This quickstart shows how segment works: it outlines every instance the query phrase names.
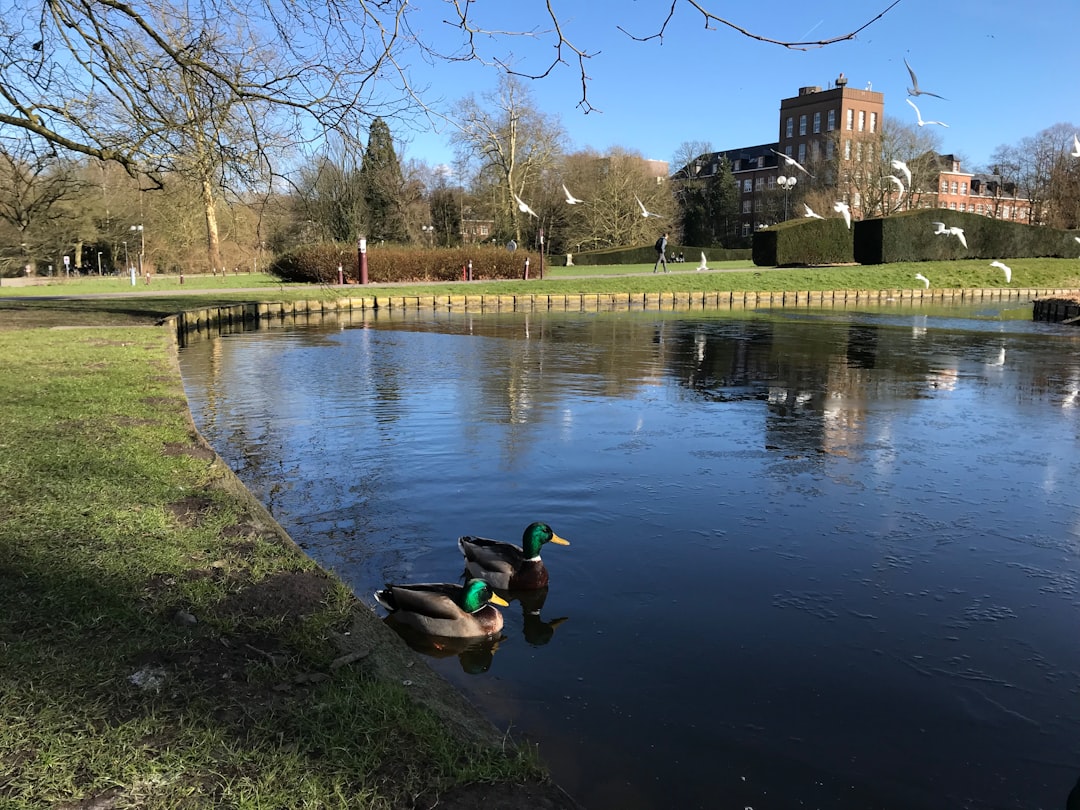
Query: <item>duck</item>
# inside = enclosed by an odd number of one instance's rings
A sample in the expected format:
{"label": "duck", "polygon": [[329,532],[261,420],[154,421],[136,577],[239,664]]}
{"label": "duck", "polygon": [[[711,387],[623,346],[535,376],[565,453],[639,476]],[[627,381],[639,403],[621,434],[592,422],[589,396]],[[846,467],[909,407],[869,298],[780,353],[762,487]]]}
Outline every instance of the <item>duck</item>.
{"label": "duck", "polygon": [[494,605],[507,606],[507,601],[495,593],[489,583],[479,578],[471,578],[465,584],[449,583],[387,584],[385,588],[375,592],[374,599],[389,611],[396,622],[426,634],[448,638],[477,638],[496,634],[502,629],[504,621],[502,614]]}
{"label": "duck", "polygon": [[541,546],[548,542],[568,546],[569,542],[555,533],[547,523],[533,522],[524,530],[520,547],[511,543],[471,536],[459,537],[458,545],[466,561],[466,571],[469,576],[482,579],[499,591],[534,590],[548,586],[549,576],[540,555]]}

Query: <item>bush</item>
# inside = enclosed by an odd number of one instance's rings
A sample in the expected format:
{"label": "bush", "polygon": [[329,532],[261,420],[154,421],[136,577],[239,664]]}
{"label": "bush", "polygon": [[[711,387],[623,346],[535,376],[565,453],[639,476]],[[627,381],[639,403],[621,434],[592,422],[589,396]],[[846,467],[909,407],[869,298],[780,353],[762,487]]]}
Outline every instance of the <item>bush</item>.
{"label": "bush", "polygon": [[[505,280],[522,278],[526,258],[530,264],[530,276],[539,276],[539,254],[525,250],[509,251],[502,247],[488,246],[467,246],[451,248],[417,248],[394,245],[375,245],[367,248],[368,283],[407,283],[429,281],[453,281],[462,279],[462,268],[472,261],[472,280]],[[341,265],[347,281],[354,282],[359,279],[359,258],[356,246],[351,244],[322,244],[304,247],[279,257],[268,267],[268,272],[284,281],[335,284],[338,279],[338,266]]]}
{"label": "bush", "polygon": [[848,229],[843,218],[832,217],[825,219],[794,219],[757,231],[753,235],[752,249],[753,263],[759,266],[781,266],[853,263],[854,259],[852,231]]}
{"label": "bush", "polygon": [[[624,264],[642,264],[655,263],[657,255],[653,244],[643,246],[609,248],[572,254],[574,265],[589,266],[602,266]],[[701,252],[705,252],[709,261],[743,261],[751,259],[751,251],[747,249],[706,248],[668,244],[668,254],[682,252],[686,261],[699,261]],[[561,264],[566,261],[563,255]]]}
{"label": "bush", "polygon": [[[863,264],[876,264],[907,261],[929,261],[959,259],[1030,258],[1046,257],[1063,258],[1080,255],[1080,245],[1076,242],[1077,231],[1068,231],[993,219],[981,215],[941,209],[921,209],[883,218],[855,223],[854,259]],[[948,227],[956,226],[963,229],[967,247],[955,236],[935,234],[936,222],[942,222]]]}

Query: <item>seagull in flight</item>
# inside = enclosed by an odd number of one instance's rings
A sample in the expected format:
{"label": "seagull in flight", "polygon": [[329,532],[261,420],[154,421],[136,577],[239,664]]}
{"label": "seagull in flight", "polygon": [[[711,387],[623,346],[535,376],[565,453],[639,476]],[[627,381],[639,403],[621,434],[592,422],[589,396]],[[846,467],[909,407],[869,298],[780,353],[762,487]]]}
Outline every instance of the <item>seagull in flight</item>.
{"label": "seagull in flight", "polygon": [[640,208],[642,212],[642,216],[647,218],[650,217],[660,218],[660,215],[650,212],[646,208],[639,198],[635,194],[635,199]]}
{"label": "seagull in flight", "polygon": [[520,211],[528,214],[536,218],[539,218],[538,214],[527,204],[515,194],[513,196]]}
{"label": "seagull in flight", "polygon": [[910,169],[905,162],[895,158],[891,163],[892,168],[902,173],[906,179],[907,186],[910,187],[912,184],[912,175]]}
{"label": "seagull in flight", "polygon": [[925,288],[929,288],[930,284],[929,279],[920,273],[916,273],[915,276],[916,279],[923,282],[925,286]]}
{"label": "seagull in flight", "polygon": [[909,98],[904,100],[915,110],[917,117],[917,124],[921,127],[927,125],[931,125],[935,124],[947,128],[950,126],[943,122],[935,120],[923,120],[918,107]]}
{"label": "seagull in flight", "polygon": [[926,95],[935,97],[944,100],[945,98],[937,94],[922,90],[919,87],[917,78],[915,72],[904,57],[904,63],[909,73],[913,87],[907,89],[908,96],[913,96]]}
{"label": "seagull in flight", "polygon": [[769,149],[775,154],[782,159],[787,166],[793,167],[801,171],[809,177],[813,179],[813,175],[809,173],[809,171],[793,158],[785,154],[774,149]]}
{"label": "seagull in flight", "polygon": [[825,219],[823,217],[812,210],[810,206],[804,203],[804,207],[805,211],[804,217],[810,218]]}
{"label": "seagull in flight", "polygon": [[706,257],[704,252],[702,250],[701,255],[701,261],[700,265],[696,269],[697,271],[708,270],[707,262]]}
{"label": "seagull in flight", "polygon": [[898,191],[901,197],[904,195],[906,190],[904,185],[900,178],[894,175],[887,175],[887,179],[888,179],[894,182],[898,189]]}
{"label": "seagull in flight", "polygon": [[840,201],[836,201],[833,206],[835,212],[841,213],[845,221],[847,228],[851,229],[851,214],[850,209],[847,203]]}
{"label": "seagull in flight", "polygon": [[566,198],[566,203],[572,205],[583,202],[585,201],[575,197],[570,193],[565,184],[562,185]]}
{"label": "seagull in flight", "polygon": [[1074,132],[1074,144],[1072,152],[1069,154],[1073,157],[1080,158],[1080,137]]}
{"label": "seagull in flight", "polygon": [[1010,267],[999,261],[992,261],[989,266],[998,268],[1002,270],[1005,276],[1006,284],[1011,283],[1011,279],[1012,271]]}

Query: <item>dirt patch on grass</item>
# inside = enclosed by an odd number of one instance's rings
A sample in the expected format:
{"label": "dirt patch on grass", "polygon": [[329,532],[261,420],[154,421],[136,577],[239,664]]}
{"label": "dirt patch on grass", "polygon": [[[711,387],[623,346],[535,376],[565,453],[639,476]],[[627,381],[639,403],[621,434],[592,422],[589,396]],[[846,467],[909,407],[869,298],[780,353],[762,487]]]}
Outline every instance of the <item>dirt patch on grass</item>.
{"label": "dirt patch on grass", "polygon": [[221,615],[233,618],[276,619],[295,621],[314,614],[323,608],[333,584],[328,575],[321,571],[302,571],[298,572],[282,572],[255,583],[232,595],[221,604],[218,610]]}
{"label": "dirt patch on grass", "polygon": [[164,445],[163,453],[167,456],[177,456],[186,455],[199,460],[208,461],[212,461],[216,456],[215,452],[206,446],[196,443],[169,442]]}
{"label": "dirt patch on grass", "polygon": [[180,525],[187,527],[197,527],[209,515],[214,506],[214,502],[209,498],[198,496],[189,496],[166,505],[166,509]]}

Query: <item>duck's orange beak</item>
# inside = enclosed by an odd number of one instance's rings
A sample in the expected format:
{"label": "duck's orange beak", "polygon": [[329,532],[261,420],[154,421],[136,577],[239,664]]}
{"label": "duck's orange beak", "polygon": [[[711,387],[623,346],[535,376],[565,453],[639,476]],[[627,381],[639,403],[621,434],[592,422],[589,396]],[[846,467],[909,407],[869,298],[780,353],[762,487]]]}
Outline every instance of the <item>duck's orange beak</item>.
{"label": "duck's orange beak", "polygon": [[504,599],[496,594],[493,593],[488,602],[494,604],[505,607],[509,606],[509,602]]}
{"label": "duck's orange beak", "polygon": [[553,534],[550,542],[560,545],[566,546],[570,545],[569,541],[557,535]]}

